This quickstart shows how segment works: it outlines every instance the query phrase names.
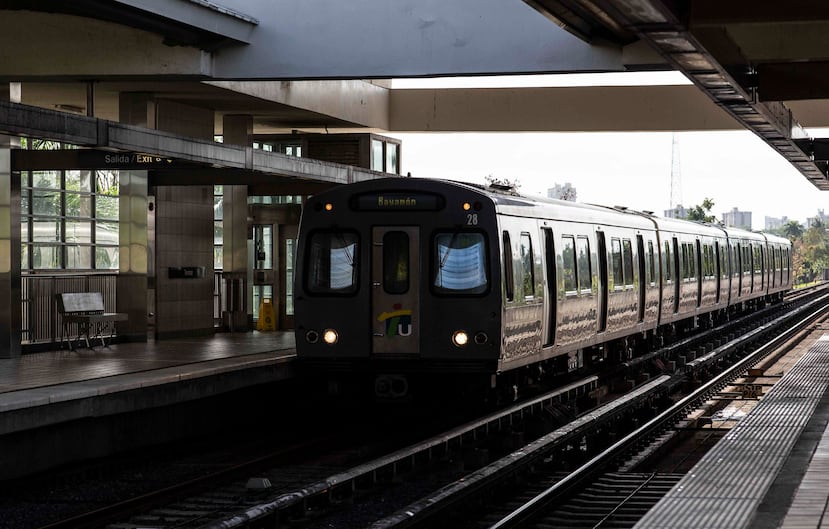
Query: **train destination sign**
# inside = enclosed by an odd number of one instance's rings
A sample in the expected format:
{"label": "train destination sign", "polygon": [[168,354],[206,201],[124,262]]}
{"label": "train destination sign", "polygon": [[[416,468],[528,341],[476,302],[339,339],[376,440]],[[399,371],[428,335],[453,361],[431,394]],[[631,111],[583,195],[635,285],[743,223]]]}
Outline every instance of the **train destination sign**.
{"label": "train destination sign", "polygon": [[376,211],[381,210],[400,211],[404,210],[413,211],[436,211],[443,208],[443,200],[440,196],[428,193],[418,192],[409,193],[403,192],[392,192],[390,193],[368,193],[357,196],[354,206],[354,209],[362,211]]}

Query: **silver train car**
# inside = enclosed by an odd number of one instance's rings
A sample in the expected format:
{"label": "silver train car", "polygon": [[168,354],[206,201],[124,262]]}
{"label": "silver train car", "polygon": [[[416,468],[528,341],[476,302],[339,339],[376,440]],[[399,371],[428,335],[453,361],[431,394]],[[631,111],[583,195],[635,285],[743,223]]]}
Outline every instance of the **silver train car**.
{"label": "silver train car", "polygon": [[302,371],[338,385],[346,381],[373,386],[379,396],[393,397],[407,394],[415,382],[428,387],[436,383],[459,384],[465,375],[490,387],[517,387],[541,374],[562,374],[600,363],[617,362],[632,358],[646,345],[690,327],[712,324],[734,313],[779,300],[791,286],[791,243],[782,237],[673,219],[628,210],[522,196],[511,190],[429,179],[391,178],[340,186],[308,199],[300,223],[295,273],[294,300],[297,360]]}

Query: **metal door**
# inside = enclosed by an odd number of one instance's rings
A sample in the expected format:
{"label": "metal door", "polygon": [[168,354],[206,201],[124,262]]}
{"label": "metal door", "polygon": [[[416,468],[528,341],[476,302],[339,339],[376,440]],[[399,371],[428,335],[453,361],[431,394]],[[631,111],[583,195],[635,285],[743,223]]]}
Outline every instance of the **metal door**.
{"label": "metal door", "polygon": [[420,260],[420,240],[418,227],[396,227],[374,227],[372,231],[372,265],[371,270],[372,291],[371,316],[373,324],[372,353],[383,355],[401,354],[406,355],[418,353],[420,340],[419,296]]}

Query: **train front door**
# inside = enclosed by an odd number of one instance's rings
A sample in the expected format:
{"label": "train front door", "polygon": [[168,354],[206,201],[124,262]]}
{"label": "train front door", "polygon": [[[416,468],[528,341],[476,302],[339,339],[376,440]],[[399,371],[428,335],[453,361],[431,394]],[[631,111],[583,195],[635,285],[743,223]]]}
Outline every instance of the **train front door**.
{"label": "train front door", "polygon": [[373,325],[372,353],[376,355],[414,354],[419,352],[420,335],[419,298],[419,286],[420,240],[418,227],[374,227],[372,234],[372,258],[371,277],[372,299],[371,305]]}

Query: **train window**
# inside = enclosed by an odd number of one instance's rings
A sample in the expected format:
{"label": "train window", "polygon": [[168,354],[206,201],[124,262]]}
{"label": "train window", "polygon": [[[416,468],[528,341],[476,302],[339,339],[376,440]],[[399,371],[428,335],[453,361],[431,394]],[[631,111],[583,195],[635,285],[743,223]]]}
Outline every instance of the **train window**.
{"label": "train window", "polygon": [[578,261],[577,266],[579,288],[582,293],[590,293],[592,289],[591,275],[589,242],[586,237],[580,236],[577,240]]}
{"label": "train window", "polygon": [[634,281],[633,278],[633,270],[634,270],[632,254],[632,247],[631,240],[625,238],[622,242],[623,249],[624,283],[627,286],[633,286]]}
{"label": "train window", "polygon": [[562,236],[563,280],[565,293],[575,296],[577,289],[577,269],[574,236]]}
{"label": "train window", "polygon": [[384,234],[383,239],[383,287],[384,291],[390,294],[405,294],[409,289],[409,270],[410,266],[409,249],[409,237],[406,232],[398,231],[389,231]]}
{"label": "train window", "polygon": [[665,241],[665,277],[668,282],[673,279],[673,266],[671,256],[671,246],[669,241]]}
{"label": "train window", "polygon": [[357,291],[357,270],[356,261],[358,253],[358,236],[355,232],[335,231],[331,232],[314,232],[309,239],[307,267],[307,288],[309,292],[317,294],[351,294]]}
{"label": "train window", "polygon": [[621,241],[617,238],[611,238],[611,255],[612,259],[613,281],[612,288],[622,288],[624,284],[622,254]]}
{"label": "train window", "polygon": [[648,241],[648,263],[649,281],[651,286],[656,285],[655,260],[654,246],[653,241]]}
{"label": "train window", "polygon": [[514,281],[511,240],[508,231],[503,231],[502,235],[503,253],[502,260],[503,258],[504,275],[505,291],[506,299],[510,302],[514,300]]}
{"label": "train window", "polygon": [[527,233],[521,233],[520,242],[520,253],[523,277],[522,278],[522,286],[525,299],[534,297],[534,283],[533,250],[530,235]]}
{"label": "train window", "polygon": [[435,237],[435,250],[433,255],[434,271],[434,279],[432,284],[437,293],[454,294],[483,294],[488,288],[485,241],[483,233],[455,231],[451,233],[438,233]]}

